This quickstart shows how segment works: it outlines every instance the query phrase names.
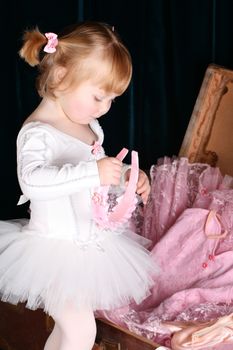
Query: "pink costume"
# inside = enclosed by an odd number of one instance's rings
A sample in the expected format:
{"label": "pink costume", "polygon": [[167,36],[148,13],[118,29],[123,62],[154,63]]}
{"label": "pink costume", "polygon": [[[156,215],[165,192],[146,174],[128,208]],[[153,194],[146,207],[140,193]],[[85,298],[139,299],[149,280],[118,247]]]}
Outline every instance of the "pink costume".
{"label": "pink costume", "polygon": [[[105,315],[108,319],[127,327],[132,331],[145,336],[167,346],[171,346],[171,335],[174,331],[165,323],[182,321],[185,332],[173,337],[172,349],[192,349],[190,340],[192,333],[187,326],[187,321],[198,323],[194,326],[200,329],[204,328],[201,322],[210,320],[214,324],[220,316],[218,325],[223,323],[221,317],[233,313],[233,189],[231,189],[233,182],[230,176],[223,177],[220,173],[218,168],[212,168],[206,164],[190,164],[186,158],[172,159],[166,158],[151,168],[152,188],[150,200],[145,210],[143,234],[154,242],[151,252],[153,260],[160,266],[160,273],[151,291],[151,295],[138,306],[132,304],[126,309],[116,311]],[[232,329],[232,319],[229,319],[230,327],[215,326],[217,335],[214,349],[220,349],[222,341],[233,342]],[[212,348],[212,343],[206,337],[193,344],[193,349]]]}

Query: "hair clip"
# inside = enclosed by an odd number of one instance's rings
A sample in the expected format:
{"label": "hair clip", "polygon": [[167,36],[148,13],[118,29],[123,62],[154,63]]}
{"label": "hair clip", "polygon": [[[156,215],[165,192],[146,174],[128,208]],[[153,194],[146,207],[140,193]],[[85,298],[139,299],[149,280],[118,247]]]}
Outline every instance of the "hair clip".
{"label": "hair clip", "polygon": [[115,27],[113,25],[111,29],[112,29],[112,33],[113,32],[115,31]]}
{"label": "hair clip", "polygon": [[48,42],[44,48],[43,51],[47,53],[54,53],[56,51],[56,47],[58,44],[57,34],[51,32],[49,33],[45,33],[45,35],[48,40]]}

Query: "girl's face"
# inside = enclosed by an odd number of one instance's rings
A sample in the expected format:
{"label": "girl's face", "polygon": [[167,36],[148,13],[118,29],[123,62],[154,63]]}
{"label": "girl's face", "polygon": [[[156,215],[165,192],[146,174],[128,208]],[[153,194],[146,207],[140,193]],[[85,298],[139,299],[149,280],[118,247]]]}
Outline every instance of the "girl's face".
{"label": "girl's face", "polygon": [[66,92],[62,92],[57,98],[57,101],[65,117],[66,117],[73,122],[79,124],[88,124],[94,119],[98,118],[107,113],[111,106],[112,102],[117,95],[113,93],[107,93],[103,90],[97,85],[90,81],[81,83],[78,87]]}

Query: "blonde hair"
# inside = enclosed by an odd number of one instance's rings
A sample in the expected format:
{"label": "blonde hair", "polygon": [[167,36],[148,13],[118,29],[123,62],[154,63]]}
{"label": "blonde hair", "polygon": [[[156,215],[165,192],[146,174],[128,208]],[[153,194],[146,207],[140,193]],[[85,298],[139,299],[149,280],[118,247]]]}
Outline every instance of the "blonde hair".
{"label": "blonde hair", "polygon": [[[97,22],[87,22],[67,28],[58,35],[58,44],[54,53],[45,53],[42,49],[47,43],[47,38],[40,32],[38,28],[26,31],[23,37],[24,43],[19,53],[22,58],[32,66],[38,65],[39,69],[39,75],[37,79],[37,89],[40,96],[55,96],[54,92],[61,86],[61,83],[68,83],[68,88],[89,79],[91,79],[100,84],[103,89],[107,92],[113,92],[119,95],[125,91],[131,79],[132,71],[132,65],[130,53],[124,45],[113,28],[106,24]],[[64,73],[60,79],[56,78],[56,74],[57,68],[64,68]]]}

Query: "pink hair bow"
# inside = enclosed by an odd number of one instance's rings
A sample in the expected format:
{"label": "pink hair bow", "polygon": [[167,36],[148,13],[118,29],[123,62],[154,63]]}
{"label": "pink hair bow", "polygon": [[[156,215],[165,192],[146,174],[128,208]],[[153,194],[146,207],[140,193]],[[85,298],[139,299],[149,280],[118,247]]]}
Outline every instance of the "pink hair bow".
{"label": "pink hair bow", "polygon": [[45,35],[48,40],[48,42],[44,48],[43,51],[47,53],[54,53],[56,51],[56,47],[58,44],[57,34],[53,33],[49,32],[51,33],[45,33]]}

